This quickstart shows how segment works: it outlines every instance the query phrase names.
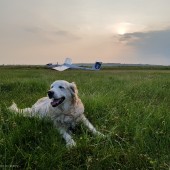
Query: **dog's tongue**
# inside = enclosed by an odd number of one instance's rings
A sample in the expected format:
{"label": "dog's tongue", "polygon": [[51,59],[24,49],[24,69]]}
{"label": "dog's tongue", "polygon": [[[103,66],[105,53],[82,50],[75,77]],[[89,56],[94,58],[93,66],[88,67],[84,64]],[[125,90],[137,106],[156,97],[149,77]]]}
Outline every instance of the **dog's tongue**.
{"label": "dog's tongue", "polygon": [[58,99],[54,99],[51,101],[51,105],[54,107],[55,107],[61,104],[65,99],[65,97],[62,97]]}
{"label": "dog's tongue", "polygon": [[60,99],[54,99],[51,103],[52,106],[55,107],[59,105],[60,103]]}

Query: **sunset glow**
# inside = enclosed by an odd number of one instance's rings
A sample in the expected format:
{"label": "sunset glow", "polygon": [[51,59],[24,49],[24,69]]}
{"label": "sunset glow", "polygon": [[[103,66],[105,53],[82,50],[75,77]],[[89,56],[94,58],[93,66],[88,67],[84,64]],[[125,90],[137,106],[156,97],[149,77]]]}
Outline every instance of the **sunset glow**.
{"label": "sunset glow", "polygon": [[32,0],[26,1],[19,0],[11,1],[5,0],[7,1],[0,1],[0,58],[0,64],[44,64],[52,62],[56,63],[57,62],[62,63],[66,57],[70,57],[75,63],[86,62],[95,62],[97,59],[103,62],[128,63],[132,63],[161,64],[170,65],[170,51],[168,50],[170,42],[170,19],[169,0],[152,0],[134,1],[136,0],[125,1],[121,0],[117,1],[108,0],[104,1],[93,0],[79,1],[75,0],[69,1],[65,0],[61,1],[57,0],[53,1]]}
{"label": "sunset glow", "polygon": [[120,28],[117,30],[117,32],[118,34],[123,35],[126,33],[126,28],[122,28],[124,27]]}
{"label": "sunset glow", "polygon": [[125,33],[133,32],[133,27],[132,26],[134,25],[128,22],[121,22],[116,24],[115,23],[114,29],[116,30],[117,34],[122,35],[127,34]]}

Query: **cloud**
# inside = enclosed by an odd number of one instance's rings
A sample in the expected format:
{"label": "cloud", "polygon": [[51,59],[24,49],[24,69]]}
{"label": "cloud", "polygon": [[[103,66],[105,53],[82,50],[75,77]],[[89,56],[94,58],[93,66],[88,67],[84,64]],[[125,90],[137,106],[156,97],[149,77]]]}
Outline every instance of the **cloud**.
{"label": "cloud", "polygon": [[116,41],[117,42],[129,45],[130,44],[134,42],[138,42],[140,39],[141,36],[142,38],[143,33],[137,32],[133,33],[128,33],[121,35],[115,35],[114,38]]}
{"label": "cloud", "polygon": [[159,64],[170,65],[170,51],[169,47],[170,41],[170,29],[165,29],[167,30],[161,30],[144,32],[140,32],[128,33],[123,35],[119,35],[114,38],[116,39],[117,37],[117,41],[120,43],[124,44],[124,46],[130,47],[134,49],[135,53],[133,55],[137,58],[139,62],[141,62],[145,61],[145,63]]}
{"label": "cloud", "polygon": [[27,28],[23,28],[23,29],[25,32],[34,34],[42,32],[42,29],[39,27],[25,27]]}
{"label": "cloud", "polygon": [[155,31],[144,33],[135,33],[130,36],[132,37],[136,37],[139,39],[136,41],[132,41],[128,44],[134,46],[144,54],[152,54],[165,56],[170,58],[170,52],[169,48],[170,40],[170,28],[169,30]]}
{"label": "cloud", "polygon": [[65,30],[57,28],[48,28],[32,27],[27,27],[23,29],[25,33],[25,34],[29,35],[33,37],[38,37],[42,40],[43,39],[48,41],[46,42],[59,43],[66,43],[77,40],[81,39],[81,37],[72,33],[71,31],[67,30]]}

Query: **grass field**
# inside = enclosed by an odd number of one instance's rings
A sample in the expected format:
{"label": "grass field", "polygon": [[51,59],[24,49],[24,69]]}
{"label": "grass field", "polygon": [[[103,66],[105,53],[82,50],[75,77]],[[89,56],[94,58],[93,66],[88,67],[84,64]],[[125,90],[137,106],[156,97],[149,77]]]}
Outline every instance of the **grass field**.
{"label": "grass field", "polygon": [[[6,68],[0,67],[0,151],[0,168],[5,169],[34,169],[39,169],[44,170],[51,169],[68,170],[77,169],[102,170],[117,169],[139,170],[154,169],[158,170],[163,169],[170,169],[170,70],[127,70],[123,69],[111,70],[103,70],[98,72],[82,71],[72,71],[59,72],[47,69],[39,68]],[[85,114],[95,127],[107,136],[106,138],[97,138],[92,135],[83,126],[79,125],[73,137],[78,146],[69,150],[65,148],[65,142],[48,119],[39,120],[38,118],[28,118],[17,115],[7,110],[13,100],[22,108],[29,107],[36,102],[36,100],[46,95],[49,86],[53,81],[59,79],[63,79],[72,82],[76,82],[79,90],[79,95],[85,106]]]}

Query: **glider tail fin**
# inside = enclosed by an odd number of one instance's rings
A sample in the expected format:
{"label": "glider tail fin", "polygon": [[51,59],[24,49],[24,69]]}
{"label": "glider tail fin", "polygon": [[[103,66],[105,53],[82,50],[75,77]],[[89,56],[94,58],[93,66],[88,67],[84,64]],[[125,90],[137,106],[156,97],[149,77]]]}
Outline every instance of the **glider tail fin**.
{"label": "glider tail fin", "polygon": [[93,65],[92,69],[96,70],[100,70],[102,63],[103,62],[97,62]]}
{"label": "glider tail fin", "polygon": [[66,58],[64,64],[66,64],[71,65],[72,63],[72,59],[68,58]]}

